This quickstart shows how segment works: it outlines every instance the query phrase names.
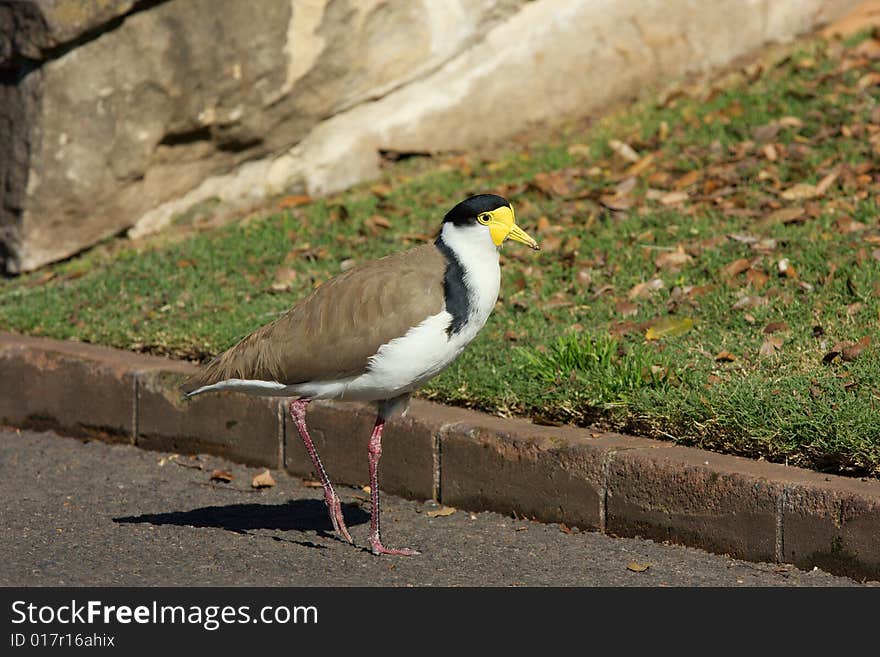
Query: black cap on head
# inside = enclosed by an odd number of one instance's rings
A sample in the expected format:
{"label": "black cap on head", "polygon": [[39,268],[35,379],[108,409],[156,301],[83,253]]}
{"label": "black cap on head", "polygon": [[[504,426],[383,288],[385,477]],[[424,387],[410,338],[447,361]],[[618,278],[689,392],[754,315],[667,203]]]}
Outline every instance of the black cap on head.
{"label": "black cap on head", "polygon": [[474,222],[476,217],[483,212],[488,212],[503,206],[508,206],[511,204],[506,199],[500,196],[492,194],[480,194],[468,198],[454,206],[444,217],[444,222],[451,222],[456,225],[461,225]]}

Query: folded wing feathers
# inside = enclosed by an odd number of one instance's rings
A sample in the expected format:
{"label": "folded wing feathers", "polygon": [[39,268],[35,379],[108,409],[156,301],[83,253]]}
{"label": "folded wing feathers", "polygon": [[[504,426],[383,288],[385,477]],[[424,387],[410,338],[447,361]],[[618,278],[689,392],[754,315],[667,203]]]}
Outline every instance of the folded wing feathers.
{"label": "folded wing feathers", "polygon": [[312,380],[356,375],[365,370],[371,357],[382,344],[402,335],[429,316],[441,311],[444,307],[443,284],[445,257],[432,245],[425,245],[361,265],[323,284],[284,315],[271,323],[258,329],[216,358],[181,386],[182,392],[188,394],[202,387],[230,379],[274,381],[288,385]]}

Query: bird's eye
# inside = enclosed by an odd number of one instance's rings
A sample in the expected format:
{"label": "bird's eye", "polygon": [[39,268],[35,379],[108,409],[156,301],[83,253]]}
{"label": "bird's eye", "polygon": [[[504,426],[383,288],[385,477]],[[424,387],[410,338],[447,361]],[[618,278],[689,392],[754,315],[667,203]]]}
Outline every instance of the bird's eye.
{"label": "bird's eye", "polygon": [[484,213],[479,215],[478,215],[477,219],[480,224],[486,225],[488,224],[492,216],[488,213]]}

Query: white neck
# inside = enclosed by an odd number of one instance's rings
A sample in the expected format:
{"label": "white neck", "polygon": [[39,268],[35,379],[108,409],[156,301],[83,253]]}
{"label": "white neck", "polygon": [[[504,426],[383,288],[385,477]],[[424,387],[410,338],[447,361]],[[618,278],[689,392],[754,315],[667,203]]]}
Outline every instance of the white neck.
{"label": "white neck", "polygon": [[495,305],[500,288],[500,272],[498,248],[494,244],[487,228],[481,225],[465,226],[456,226],[448,222],[441,230],[441,238],[457,257],[465,272],[465,283],[471,294],[471,316],[477,325],[477,330],[482,327]]}

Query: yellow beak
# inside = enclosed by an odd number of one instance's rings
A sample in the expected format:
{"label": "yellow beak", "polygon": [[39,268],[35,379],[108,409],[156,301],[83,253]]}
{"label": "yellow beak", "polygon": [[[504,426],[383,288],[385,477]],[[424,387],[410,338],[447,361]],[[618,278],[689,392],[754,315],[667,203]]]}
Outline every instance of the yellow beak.
{"label": "yellow beak", "polygon": [[534,250],[539,250],[540,248],[536,241],[515,223],[515,216],[511,207],[503,206],[490,213],[491,217],[488,223],[490,234],[494,244],[499,247],[505,240],[510,239],[525,244]]}

